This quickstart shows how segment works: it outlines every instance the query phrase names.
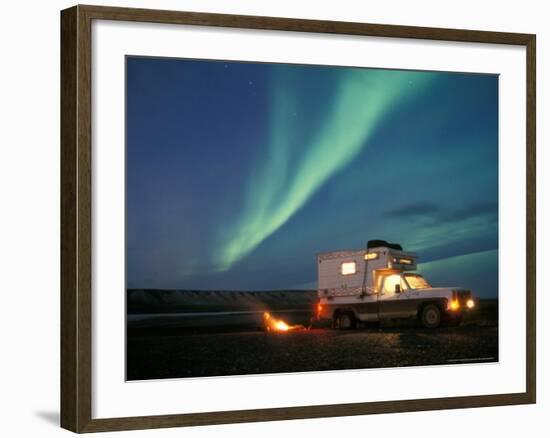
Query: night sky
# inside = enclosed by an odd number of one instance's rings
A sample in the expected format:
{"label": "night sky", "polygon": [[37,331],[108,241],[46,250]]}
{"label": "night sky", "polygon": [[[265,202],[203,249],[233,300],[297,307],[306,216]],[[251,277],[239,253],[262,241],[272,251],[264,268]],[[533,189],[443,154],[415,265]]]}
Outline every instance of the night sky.
{"label": "night sky", "polygon": [[383,239],[400,244],[419,255],[420,269],[434,286],[469,286],[477,296],[496,296],[498,292],[498,76],[486,75],[354,68],[127,57],[127,160],[126,179],[127,287],[234,290],[316,289],[316,253],[341,249],[363,249],[368,239]]}

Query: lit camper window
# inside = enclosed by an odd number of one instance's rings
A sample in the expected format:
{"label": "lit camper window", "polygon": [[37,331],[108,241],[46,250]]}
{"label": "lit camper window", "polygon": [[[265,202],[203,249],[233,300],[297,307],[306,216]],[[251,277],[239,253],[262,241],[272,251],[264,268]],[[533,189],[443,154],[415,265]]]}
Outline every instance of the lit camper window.
{"label": "lit camper window", "polygon": [[341,264],[341,271],[342,275],[348,275],[355,274],[356,272],[356,263],[354,262],[346,262]]}
{"label": "lit camper window", "polygon": [[413,264],[413,260],[408,258],[393,258],[393,263],[397,263],[405,265],[411,265]]}

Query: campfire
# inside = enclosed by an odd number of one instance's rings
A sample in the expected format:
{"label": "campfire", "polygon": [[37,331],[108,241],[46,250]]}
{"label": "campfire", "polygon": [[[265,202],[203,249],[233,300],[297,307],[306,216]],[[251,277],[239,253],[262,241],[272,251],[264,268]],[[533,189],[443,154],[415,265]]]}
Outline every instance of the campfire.
{"label": "campfire", "polygon": [[275,318],[268,312],[264,312],[264,324],[266,331],[271,332],[284,332],[300,330],[307,330],[304,326],[299,324],[297,325],[289,325],[284,321],[280,319]]}

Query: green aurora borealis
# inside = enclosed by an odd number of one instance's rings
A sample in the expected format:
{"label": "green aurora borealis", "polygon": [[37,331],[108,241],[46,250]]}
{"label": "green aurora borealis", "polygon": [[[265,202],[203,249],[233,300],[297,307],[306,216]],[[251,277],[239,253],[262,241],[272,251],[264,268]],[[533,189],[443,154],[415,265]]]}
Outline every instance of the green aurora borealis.
{"label": "green aurora borealis", "polygon": [[126,224],[127,242],[127,288],[234,290],[314,289],[316,284],[316,252],[363,247],[368,239],[382,239],[397,242],[420,255],[421,268],[436,279],[435,285],[458,285],[472,288],[479,295],[496,296],[498,289],[498,76],[491,75],[275,64],[129,57],[127,61],[127,196]]}
{"label": "green aurora borealis", "polygon": [[[401,100],[409,98],[431,80],[432,74],[424,73],[384,70],[346,69],[334,85],[336,97],[319,122],[319,129],[306,141],[298,144],[293,137],[296,127],[292,125],[301,122],[288,115],[298,111],[307,111],[304,102],[299,99],[302,78],[289,70],[272,78],[269,138],[267,150],[256,175],[245,190],[247,195],[244,208],[220,244],[219,265],[221,270],[226,270],[251,252],[264,240],[275,232],[296,213],[327,180],[350,163],[364,147],[368,147],[370,136],[386,113]],[[295,161],[295,151],[299,146],[301,154],[291,169],[290,163]]]}

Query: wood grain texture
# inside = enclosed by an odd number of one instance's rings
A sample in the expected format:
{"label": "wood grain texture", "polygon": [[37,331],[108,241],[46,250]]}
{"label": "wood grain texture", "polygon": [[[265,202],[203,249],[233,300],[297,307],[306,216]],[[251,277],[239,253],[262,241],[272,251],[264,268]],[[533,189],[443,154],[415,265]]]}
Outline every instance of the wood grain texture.
{"label": "wood grain texture", "polygon": [[77,125],[76,96],[76,44],[77,40],[76,29],[76,7],[62,13],[61,22],[61,99],[60,103],[61,113],[61,227],[60,231],[61,239],[60,253],[61,257],[61,322],[60,326],[61,336],[60,354],[61,368],[60,380],[61,384],[61,393],[60,406],[62,427],[72,430],[77,429],[76,418],[76,407],[78,403],[77,364],[76,353],[78,349],[77,342],[76,273],[76,238],[77,234],[76,225],[76,129]]}
{"label": "wood grain texture", "polygon": [[[536,83],[535,72],[536,40],[534,35],[525,34],[341,22],[265,17],[88,6],[76,6],[61,12],[61,426],[75,432],[89,432],[264,421],[357,415],[534,403],[536,399],[536,323],[535,268],[536,260],[535,139]],[[527,290],[527,348],[526,393],[362,403],[205,413],[101,419],[92,419],[92,323],[91,254],[92,232],[91,208],[92,192],[91,102],[91,22],[96,19],[132,21],[159,23],[338,34],[518,45],[525,46],[527,55],[527,135],[526,139],[527,157]]]}
{"label": "wood grain texture", "polygon": [[90,37],[91,23],[82,13],[80,7],[74,7],[62,12],[61,17],[61,426],[70,430],[80,431],[91,421],[91,213],[91,61],[91,41]]}
{"label": "wood grain texture", "polygon": [[224,27],[321,33],[326,33],[401,38],[491,43],[502,44],[526,45],[532,36],[527,34],[439,28],[346,22],[255,16],[173,11],[110,7],[92,6],[80,6],[82,11],[95,19],[101,19],[161,23]]}
{"label": "wood grain texture", "polygon": [[531,402],[526,394],[505,394],[481,396],[439,398],[395,401],[328,405],[267,409],[175,415],[119,418],[92,420],[82,432],[97,432],[119,430],[144,429],[174,427],[252,422],[273,421],[295,419],[304,419],[390,413],[433,410],[469,408],[503,405],[512,405],[527,404]]}
{"label": "wood grain texture", "polygon": [[526,76],[527,80],[526,99],[526,162],[527,185],[526,202],[527,206],[526,213],[527,232],[526,241],[526,274],[527,280],[526,289],[527,293],[526,310],[527,315],[526,322],[526,345],[527,367],[526,371],[527,379],[526,386],[528,394],[532,403],[536,403],[536,36],[532,34],[526,45]]}

